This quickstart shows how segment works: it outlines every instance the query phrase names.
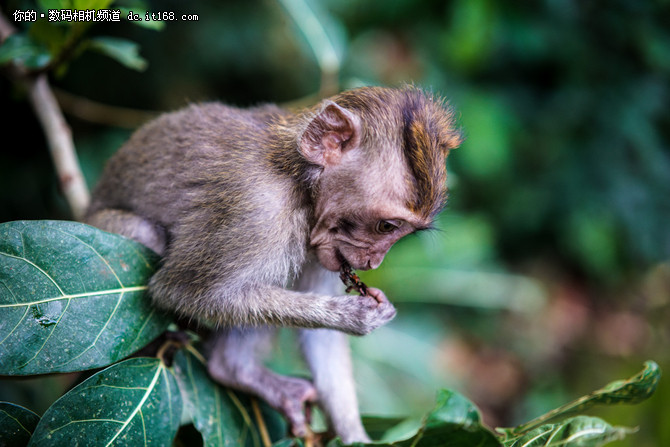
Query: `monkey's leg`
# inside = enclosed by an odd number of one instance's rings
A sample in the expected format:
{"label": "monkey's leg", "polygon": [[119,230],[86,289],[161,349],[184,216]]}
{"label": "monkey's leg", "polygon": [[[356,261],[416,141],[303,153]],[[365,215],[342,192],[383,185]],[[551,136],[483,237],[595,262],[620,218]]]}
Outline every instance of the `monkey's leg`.
{"label": "monkey's leg", "polygon": [[120,234],[139,242],[153,250],[160,255],[164,253],[166,245],[166,234],[165,229],[154,223],[140,216],[130,212],[116,209],[102,209],[86,217],[85,221],[89,224],[105,231]]}
{"label": "monkey's leg", "polygon": [[279,375],[265,368],[261,362],[261,353],[272,333],[271,329],[252,328],[246,329],[234,328],[221,331],[216,334],[208,365],[210,375],[221,384],[251,393],[263,399],[270,405],[281,412],[286,418],[294,436],[303,437],[307,435],[307,424],[304,412],[304,403],[316,401],[317,391],[309,381],[298,378]]}
{"label": "monkey's leg", "polygon": [[[300,334],[301,347],[313,377],[313,382],[318,394],[320,405],[326,413],[332,429],[345,443],[370,441],[362,425],[356,396],[350,352],[347,335],[339,331],[327,329],[301,329]],[[301,276],[296,280],[295,289],[301,291],[308,291],[332,295],[341,295],[343,286],[336,273],[327,271],[314,261],[304,266]]]}
{"label": "monkey's leg", "polygon": [[345,444],[370,441],[361,422],[356,395],[349,347],[347,335],[338,331],[326,329],[305,329],[300,331],[301,345],[306,360],[312,372],[314,385],[318,394],[318,402],[326,413],[332,428]]}

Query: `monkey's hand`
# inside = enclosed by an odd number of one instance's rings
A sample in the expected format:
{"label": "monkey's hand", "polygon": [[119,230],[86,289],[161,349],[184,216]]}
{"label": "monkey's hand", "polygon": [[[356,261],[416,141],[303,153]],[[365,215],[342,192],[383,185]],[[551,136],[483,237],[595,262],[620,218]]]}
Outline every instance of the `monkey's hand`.
{"label": "monkey's hand", "polygon": [[339,329],[353,335],[366,335],[394,318],[396,313],[395,307],[391,304],[383,292],[376,288],[368,287],[366,295],[362,296],[347,295],[333,298],[337,301],[337,305],[343,313],[342,318],[342,325]]}

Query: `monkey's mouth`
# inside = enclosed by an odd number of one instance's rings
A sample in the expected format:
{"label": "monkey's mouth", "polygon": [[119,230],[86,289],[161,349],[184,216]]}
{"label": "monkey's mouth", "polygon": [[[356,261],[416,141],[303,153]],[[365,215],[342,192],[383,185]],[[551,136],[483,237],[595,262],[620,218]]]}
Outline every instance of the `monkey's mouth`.
{"label": "monkey's mouth", "polygon": [[350,269],[352,268],[347,260],[342,254],[339,249],[335,249],[335,257],[340,264],[340,269],[338,270],[342,271],[345,267],[345,266]]}

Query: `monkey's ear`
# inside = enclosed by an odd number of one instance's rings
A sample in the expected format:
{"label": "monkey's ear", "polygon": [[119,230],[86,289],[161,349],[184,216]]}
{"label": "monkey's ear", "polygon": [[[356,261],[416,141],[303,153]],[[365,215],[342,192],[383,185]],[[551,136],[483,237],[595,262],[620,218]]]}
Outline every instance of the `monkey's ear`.
{"label": "monkey's ear", "polygon": [[302,154],[308,161],[324,167],[338,164],[344,152],[359,145],[361,135],[361,128],[360,119],[354,114],[331,101],[326,101],[320,112],[310,121],[300,139],[299,147]]}

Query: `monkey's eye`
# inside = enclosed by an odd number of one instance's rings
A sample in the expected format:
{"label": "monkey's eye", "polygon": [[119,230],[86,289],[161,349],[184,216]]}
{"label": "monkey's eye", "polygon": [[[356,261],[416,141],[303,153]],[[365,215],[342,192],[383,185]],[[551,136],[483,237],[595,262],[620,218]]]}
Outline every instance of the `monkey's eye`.
{"label": "monkey's eye", "polygon": [[391,222],[385,220],[381,220],[377,223],[376,227],[376,231],[383,234],[387,234],[392,232],[397,229],[399,225],[397,225]]}

